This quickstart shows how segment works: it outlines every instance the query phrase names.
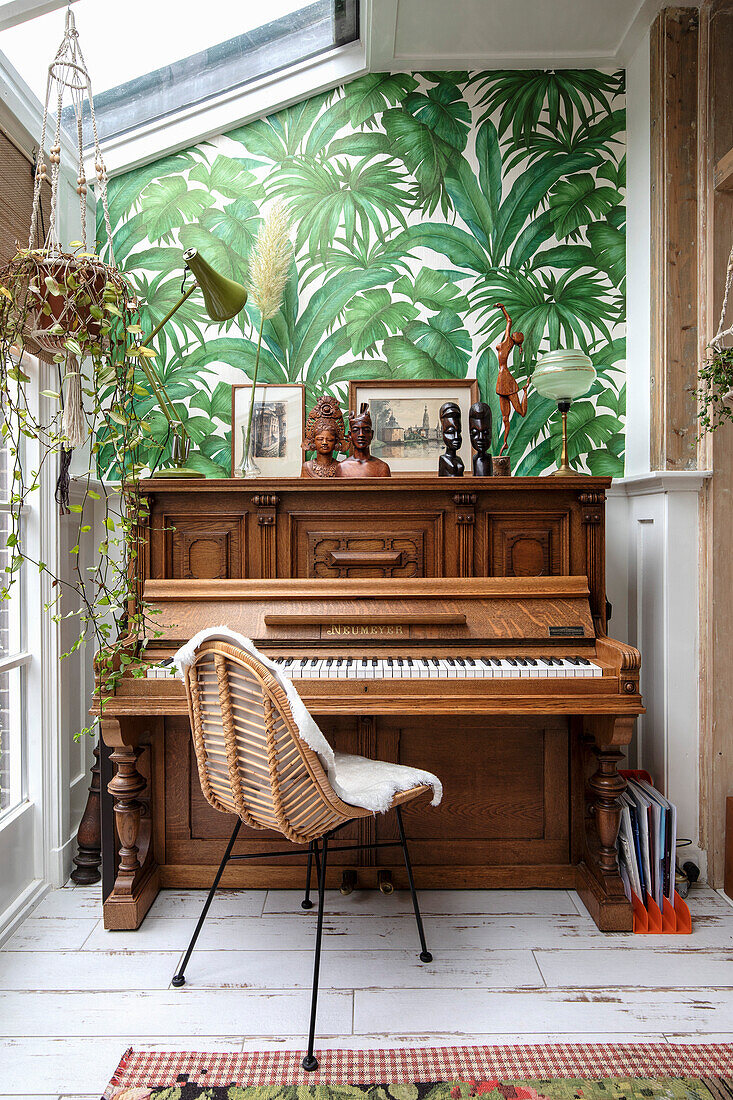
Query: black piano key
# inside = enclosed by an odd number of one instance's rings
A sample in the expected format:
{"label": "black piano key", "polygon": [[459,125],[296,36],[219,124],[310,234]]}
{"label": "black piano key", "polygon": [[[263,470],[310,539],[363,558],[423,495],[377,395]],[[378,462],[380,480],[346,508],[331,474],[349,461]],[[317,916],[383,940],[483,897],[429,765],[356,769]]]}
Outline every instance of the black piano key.
{"label": "black piano key", "polygon": [[510,657],[506,657],[506,661],[511,665],[515,667],[516,667],[518,663],[516,659]]}
{"label": "black piano key", "polygon": [[536,659],[528,657],[527,659],[526,657],[526,663],[531,666],[535,667],[538,663]]}
{"label": "black piano key", "polygon": [[429,662],[427,659],[423,658],[421,660],[420,658],[420,662],[425,668],[429,668]]}
{"label": "black piano key", "polygon": [[393,666],[393,660],[392,658],[388,658],[387,661],[388,666]]}
{"label": "black piano key", "polygon": [[484,665],[485,667],[490,668],[491,666],[491,659],[489,658],[480,658],[480,663]]}
{"label": "black piano key", "polygon": [[408,667],[412,667],[413,663],[413,660],[409,658],[407,658],[406,661]]}
{"label": "black piano key", "polygon": [[579,659],[580,664],[587,666],[591,666],[591,662],[587,659],[582,657],[577,658]]}
{"label": "black piano key", "polygon": [[449,666],[454,667],[456,663],[455,660],[450,658],[446,658],[446,662]]}
{"label": "black piano key", "polygon": [[326,667],[329,668],[333,663],[334,658],[328,658],[326,661]]}
{"label": "black piano key", "polygon": [[553,665],[560,667],[562,667],[563,663],[562,660],[556,657],[553,657],[552,660]]}
{"label": "black piano key", "polygon": [[431,658],[431,663],[432,663],[434,667],[439,668],[440,666],[440,662],[438,658]]}
{"label": "black piano key", "polygon": [[474,659],[467,657],[465,660],[468,666],[471,667],[475,667],[476,663]]}
{"label": "black piano key", "polygon": [[565,660],[574,665],[577,666],[580,664],[580,659],[576,657],[566,657]]}
{"label": "black piano key", "polygon": [[456,663],[461,667],[465,668],[466,664],[464,659],[457,657],[456,659]]}
{"label": "black piano key", "polygon": [[372,666],[376,667],[378,663],[378,660],[373,658],[371,661]]}
{"label": "black piano key", "polygon": [[491,663],[496,667],[502,668],[501,667],[501,660],[497,658],[490,658]]}
{"label": "black piano key", "polygon": [[527,659],[517,657],[516,662],[519,666],[526,667],[527,665]]}

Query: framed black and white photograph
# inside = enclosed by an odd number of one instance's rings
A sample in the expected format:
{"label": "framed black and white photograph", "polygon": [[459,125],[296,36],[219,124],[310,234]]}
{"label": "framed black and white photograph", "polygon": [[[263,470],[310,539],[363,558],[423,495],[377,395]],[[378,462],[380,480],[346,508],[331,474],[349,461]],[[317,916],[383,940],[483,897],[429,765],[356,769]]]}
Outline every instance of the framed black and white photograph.
{"label": "framed black and white photograph", "polygon": [[[279,385],[257,384],[252,420],[253,457],[262,476],[296,477],[300,475],[303,456],[301,446],[304,430],[305,407],[304,386],[297,384]],[[232,386],[232,476],[239,476],[243,465],[252,390],[252,384]]]}
{"label": "framed black and white photograph", "polygon": [[439,457],[444,449],[439,413],[441,406],[448,401],[455,401],[462,411],[462,444],[459,453],[467,470],[471,469],[471,448],[468,433],[468,415],[471,404],[480,399],[476,380],[463,380],[367,381],[352,381],[349,385],[349,410],[358,410],[364,401],[369,405],[374,436],[370,453],[388,463],[393,473],[436,473]]}

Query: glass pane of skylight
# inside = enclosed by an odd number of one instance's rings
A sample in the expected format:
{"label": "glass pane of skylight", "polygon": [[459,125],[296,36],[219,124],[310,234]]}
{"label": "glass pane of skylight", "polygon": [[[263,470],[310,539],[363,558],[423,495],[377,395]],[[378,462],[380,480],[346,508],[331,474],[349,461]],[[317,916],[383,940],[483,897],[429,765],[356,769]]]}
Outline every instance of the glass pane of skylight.
{"label": "glass pane of skylight", "polygon": [[[72,5],[80,42],[91,77],[101,139],[113,136],[196,105],[288,66],[358,38],[358,0],[318,0],[305,6],[301,0],[268,0],[266,7],[258,0],[165,0],[127,0],[122,10],[101,0],[78,0]],[[45,100],[47,69],[64,35],[65,12],[63,8],[0,32],[0,49],[41,101]]]}

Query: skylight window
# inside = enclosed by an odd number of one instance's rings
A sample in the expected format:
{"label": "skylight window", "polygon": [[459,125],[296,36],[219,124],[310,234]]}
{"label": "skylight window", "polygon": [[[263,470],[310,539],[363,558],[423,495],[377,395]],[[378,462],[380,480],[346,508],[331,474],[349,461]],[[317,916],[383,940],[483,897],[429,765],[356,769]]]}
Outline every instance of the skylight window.
{"label": "skylight window", "polygon": [[[91,75],[98,126],[102,141],[185,111],[358,38],[358,0],[318,0],[306,5],[298,0],[267,0],[267,23],[262,22],[263,5],[255,0],[207,0],[204,8],[195,0],[127,0],[123,10],[98,0],[77,0],[73,7],[80,40]],[[62,8],[0,32],[0,48],[41,101],[45,100],[47,68],[63,36],[64,12]]]}

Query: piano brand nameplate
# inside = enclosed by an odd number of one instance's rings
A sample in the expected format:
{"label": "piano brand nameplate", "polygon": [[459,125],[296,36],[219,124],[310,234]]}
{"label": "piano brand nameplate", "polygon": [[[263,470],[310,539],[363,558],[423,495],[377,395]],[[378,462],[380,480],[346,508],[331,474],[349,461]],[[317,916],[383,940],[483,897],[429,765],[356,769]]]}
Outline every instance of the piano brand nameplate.
{"label": "piano brand nameplate", "polygon": [[549,625],[549,637],[585,637],[585,632],[582,625],[575,626],[565,625]]}
{"label": "piano brand nameplate", "polygon": [[335,638],[355,639],[397,637],[406,638],[410,636],[410,625],[403,623],[360,623],[335,622],[321,624],[320,638]]}

